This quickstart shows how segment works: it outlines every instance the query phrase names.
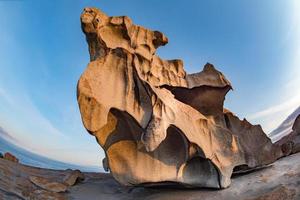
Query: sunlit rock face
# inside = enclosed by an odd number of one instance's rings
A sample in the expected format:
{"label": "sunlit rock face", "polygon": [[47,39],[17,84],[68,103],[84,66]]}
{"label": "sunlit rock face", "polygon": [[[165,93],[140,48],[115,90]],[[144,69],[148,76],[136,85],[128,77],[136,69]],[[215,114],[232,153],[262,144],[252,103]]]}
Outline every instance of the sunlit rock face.
{"label": "sunlit rock face", "polygon": [[186,74],[181,60],[163,60],[156,53],[156,49],[167,44],[168,40],[164,34],[158,31],[153,31],[134,24],[129,17],[109,17],[101,11],[95,8],[85,8],[81,16],[81,25],[89,46],[90,62],[78,83],[77,96],[83,123],[88,132],[96,138],[100,146],[104,149],[106,157],[103,161],[103,167],[109,170],[117,181],[125,185],[146,185],[176,183],[189,187],[201,187],[224,188],[229,186],[232,173],[242,170],[247,170],[271,163],[283,155],[280,145],[273,145],[259,125],[254,126],[245,120],[241,120],[228,110],[223,108],[225,96],[232,87],[229,81],[211,64],[206,64],[202,72],[193,74]]}

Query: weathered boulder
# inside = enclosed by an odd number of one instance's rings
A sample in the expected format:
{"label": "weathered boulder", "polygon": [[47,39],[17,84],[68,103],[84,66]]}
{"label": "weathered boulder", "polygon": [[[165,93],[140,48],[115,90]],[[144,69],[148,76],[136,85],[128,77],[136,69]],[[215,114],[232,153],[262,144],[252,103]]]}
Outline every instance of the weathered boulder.
{"label": "weathered boulder", "polygon": [[39,187],[51,192],[65,192],[67,189],[68,188],[67,185],[64,184],[59,182],[49,180],[49,179],[43,177],[33,176],[29,176],[29,180],[36,185],[39,186]]}
{"label": "weathered boulder", "polygon": [[83,181],[85,178],[84,174],[79,170],[74,170],[70,171],[65,177],[64,176],[63,183],[68,186],[72,186],[78,182]]}
{"label": "weathered boulder", "polygon": [[300,152],[300,115],[298,115],[293,124],[291,133],[285,136],[275,143],[276,144],[281,147],[282,153],[283,151],[284,156],[291,155],[289,154]]}
{"label": "weathered boulder", "polygon": [[164,34],[158,31],[153,31],[133,24],[130,18],[125,16],[119,17],[110,17],[96,8],[85,8],[81,16],[81,24],[88,43],[90,55],[90,62],[79,80],[77,88],[77,97],[83,123],[88,132],[96,137],[98,142],[105,152],[106,157],[103,161],[105,168],[109,169],[115,179],[125,185],[143,185],[164,184],[168,182],[177,183],[190,187],[201,187],[224,188],[230,186],[230,177],[234,171],[247,170],[269,164],[284,155],[280,146],[272,144],[259,125],[253,125],[245,120],[241,120],[223,107],[226,94],[233,88],[224,75],[211,64],[207,63],[202,72],[193,74],[186,74],[181,60],[164,60],[155,54],[157,47],[167,44],[168,40]]}
{"label": "weathered boulder", "polygon": [[4,159],[14,162],[18,163],[19,162],[18,158],[15,158],[17,157],[12,154],[8,152],[6,152],[3,157]]}

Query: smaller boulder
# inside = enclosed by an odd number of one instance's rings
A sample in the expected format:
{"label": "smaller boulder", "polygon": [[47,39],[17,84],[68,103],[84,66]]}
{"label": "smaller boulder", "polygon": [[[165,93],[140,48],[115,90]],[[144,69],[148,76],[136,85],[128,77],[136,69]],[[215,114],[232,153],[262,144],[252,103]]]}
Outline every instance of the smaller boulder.
{"label": "smaller boulder", "polygon": [[76,184],[76,183],[84,180],[85,178],[84,174],[79,170],[73,170],[70,172],[64,177],[63,182],[65,185],[72,186]]}
{"label": "smaller boulder", "polygon": [[31,182],[35,184],[37,186],[48,191],[53,192],[59,193],[60,192],[64,192],[66,191],[68,187],[65,184],[49,180],[49,179],[41,177],[31,176],[29,178]]}
{"label": "smaller boulder", "polygon": [[3,157],[5,159],[13,162],[18,163],[19,161],[14,155],[8,152],[6,152]]}

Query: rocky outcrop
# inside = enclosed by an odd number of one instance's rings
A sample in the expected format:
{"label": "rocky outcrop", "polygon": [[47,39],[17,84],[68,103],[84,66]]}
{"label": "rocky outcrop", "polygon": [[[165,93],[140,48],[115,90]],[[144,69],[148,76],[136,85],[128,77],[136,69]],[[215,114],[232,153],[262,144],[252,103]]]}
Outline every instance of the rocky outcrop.
{"label": "rocky outcrop", "polygon": [[25,200],[23,199],[30,200],[50,199],[57,200],[62,200],[67,199],[65,193],[58,193],[46,190],[37,185],[30,180],[30,177],[42,177],[43,179],[50,180],[53,182],[60,182],[61,178],[59,177],[66,175],[65,171],[61,171],[47,170],[39,168],[30,167],[14,162],[9,161],[4,159],[0,159],[0,199]]}
{"label": "rocky outcrop", "polygon": [[67,186],[66,185],[59,182],[49,180],[49,179],[41,177],[34,176],[30,176],[29,179],[29,180],[37,186],[48,191],[57,193],[61,192],[65,192],[67,190]]}
{"label": "rocky outcrop", "polygon": [[8,152],[6,152],[3,157],[4,159],[14,162],[18,163],[19,162],[18,158],[15,158],[17,157],[12,154]]}
{"label": "rocky outcrop", "polygon": [[34,176],[41,177],[58,182],[61,182],[66,175],[71,172],[68,170],[54,170],[31,167],[1,159],[0,160],[0,199],[9,200],[43,200],[50,199],[61,200],[65,199],[80,200],[94,199],[125,200],[170,200],[168,199],[177,200],[187,199],[202,200],[218,200],[222,199],[229,200],[260,200],[264,199],[275,200],[300,200],[300,153],[298,153],[279,160],[274,163],[270,166],[255,171],[251,173],[246,173],[239,175],[235,174],[232,178],[231,187],[221,190],[213,190],[204,188],[196,190],[183,190],[174,186],[172,187],[125,187],[118,184],[110,174],[104,173],[83,173],[85,180],[80,183],[68,188],[68,192],[60,193],[52,192],[45,190],[34,184],[29,180],[29,176]]}
{"label": "rocky outcrop", "polygon": [[[96,178],[104,175],[100,174],[98,175],[95,173],[88,173],[84,174],[78,170],[56,170],[39,168],[27,166],[14,162],[9,161],[4,159],[0,159],[0,199],[8,199],[35,200],[51,199],[56,200],[75,199],[73,198],[69,198],[68,195],[69,190],[74,190],[73,187],[76,187],[79,180],[82,184],[85,178],[88,179],[92,177]],[[88,199],[90,198],[81,198],[84,199]],[[96,197],[91,199],[97,199]]]}
{"label": "rocky outcrop", "polygon": [[245,120],[241,120],[223,106],[226,94],[233,88],[224,75],[211,64],[207,63],[204,67],[202,72],[193,74],[186,74],[181,60],[164,60],[155,54],[157,47],[167,45],[168,39],[164,34],[158,31],[153,31],[134,24],[129,17],[110,17],[96,8],[85,8],[81,16],[81,24],[88,43],[90,55],[90,62],[79,80],[77,90],[77,97],[83,123],[88,132],[94,136],[105,152],[106,157],[103,161],[104,167],[109,170],[117,181],[125,185],[146,185],[176,183],[189,187],[201,187],[224,188],[230,185],[232,172],[239,172],[263,166],[273,162],[284,154],[280,145],[273,144],[259,125],[253,125]]}

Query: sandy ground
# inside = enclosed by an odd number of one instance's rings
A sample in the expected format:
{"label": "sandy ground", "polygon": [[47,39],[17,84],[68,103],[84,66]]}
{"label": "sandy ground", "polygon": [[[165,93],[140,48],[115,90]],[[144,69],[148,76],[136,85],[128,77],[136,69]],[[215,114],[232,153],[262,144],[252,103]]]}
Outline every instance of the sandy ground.
{"label": "sandy ground", "polygon": [[48,193],[46,191],[44,196],[34,196],[39,190],[39,195],[41,189],[34,185],[28,180],[28,176],[32,175],[45,177],[53,180],[60,181],[67,172],[66,170],[53,170],[30,167],[0,159],[0,199],[50,199],[51,195],[55,199],[92,200],[96,199],[113,200],[122,199],[127,200],[131,199],[150,200],[154,200],[158,199],[163,200],[179,200],[183,199],[188,200],[221,200],[219,199],[229,200],[300,200],[300,153],[281,159],[268,167],[246,174],[235,176],[232,179],[232,183],[230,187],[222,190],[202,189],[187,189],[172,187],[147,188],[141,187],[125,187],[118,184],[109,174],[97,173],[85,173],[86,180],[71,187],[64,193]]}

